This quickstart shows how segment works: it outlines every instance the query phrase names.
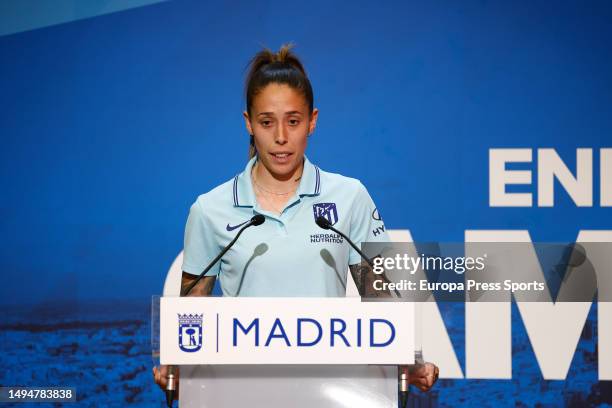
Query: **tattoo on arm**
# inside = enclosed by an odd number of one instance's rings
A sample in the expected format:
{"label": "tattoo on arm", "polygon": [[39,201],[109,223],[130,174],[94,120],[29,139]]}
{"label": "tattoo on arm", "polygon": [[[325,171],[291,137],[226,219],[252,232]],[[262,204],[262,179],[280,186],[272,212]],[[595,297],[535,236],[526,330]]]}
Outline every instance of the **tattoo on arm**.
{"label": "tattoo on arm", "polygon": [[361,268],[361,264],[355,264],[353,265],[349,265],[349,269],[352,276],[355,284],[360,295],[361,296],[363,297],[364,289],[363,283],[362,274],[360,270]]}
{"label": "tattoo on arm", "polygon": [[[216,276],[204,276],[196,285],[191,291],[188,296],[210,296],[216,280]],[[185,290],[191,283],[197,279],[197,276],[184,272],[182,274],[181,287],[181,291]]]}
{"label": "tattoo on arm", "polygon": [[365,298],[382,297],[390,297],[391,295],[388,290],[374,290],[374,281],[379,280],[390,282],[384,273],[379,275],[374,273],[371,266],[367,262],[363,261],[360,264],[350,265],[349,269],[359,292],[360,296]]}

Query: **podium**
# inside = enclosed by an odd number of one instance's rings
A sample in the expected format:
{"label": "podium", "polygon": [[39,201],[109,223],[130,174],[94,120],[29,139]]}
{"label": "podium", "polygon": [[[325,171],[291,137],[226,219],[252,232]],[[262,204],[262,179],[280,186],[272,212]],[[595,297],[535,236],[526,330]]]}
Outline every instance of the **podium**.
{"label": "podium", "polygon": [[[414,363],[413,322],[412,303],[365,304],[354,298],[315,298],[296,301],[285,299],[288,307],[278,307],[282,300],[271,298],[267,309],[265,299],[249,298],[217,298],[217,303],[211,298],[158,298],[153,299],[152,326],[152,347],[161,351],[161,364],[170,363],[180,365],[179,407],[310,407],[315,406],[323,408],[340,407],[396,408],[398,404],[398,365]],[[305,338],[295,338],[295,310],[304,310],[302,325],[297,330],[297,335]],[[194,320],[176,320],[182,316],[196,316],[204,322],[199,324]],[[383,364],[370,364],[366,362],[380,360]],[[286,329],[282,329],[280,322],[286,322]],[[339,312],[330,314],[329,309],[335,309]],[[337,321],[345,319],[344,326]],[[397,322],[405,319],[401,327]],[[221,313],[213,309],[223,308]],[[294,347],[301,344],[308,347]]]}
{"label": "podium", "polygon": [[353,366],[291,365],[234,365],[230,366],[210,365],[181,366],[180,393],[180,407],[198,408],[219,407],[284,407],[307,408],[318,407],[325,408],[340,407],[397,408],[397,367],[366,365]]}

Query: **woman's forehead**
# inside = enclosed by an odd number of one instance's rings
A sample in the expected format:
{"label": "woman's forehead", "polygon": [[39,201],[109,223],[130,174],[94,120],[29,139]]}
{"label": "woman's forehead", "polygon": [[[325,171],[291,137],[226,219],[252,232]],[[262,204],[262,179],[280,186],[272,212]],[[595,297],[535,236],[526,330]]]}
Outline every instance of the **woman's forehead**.
{"label": "woman's forehead", "polygon": [[298,112],[303,113],[307,111],[308,107],[306,100],[300,91],[293,88],[285,84],[272,83],[263,88],[256,96],[253,101],[253,110],[259,114],[267,112],[274,113],[283,113]]}

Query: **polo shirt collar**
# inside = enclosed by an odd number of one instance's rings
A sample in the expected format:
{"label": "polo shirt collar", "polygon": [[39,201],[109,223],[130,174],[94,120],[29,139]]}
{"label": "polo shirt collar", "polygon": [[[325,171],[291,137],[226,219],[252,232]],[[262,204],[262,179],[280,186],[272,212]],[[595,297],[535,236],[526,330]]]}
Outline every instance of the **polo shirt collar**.
{"label": "polo shirt collar", "polygon": [[[256,154],[254,157],[249,160],[244,171],[236,176],[233,181],[233,203],[235,207],[255,207],[256,199],[251,180],[251,172],[254,165],[258,158]],[[298,197],[309,196],[315,196],[320,194],[320,171],[318,167],[314,165],[304,155],[304,167],[302,176],[297,191]]]}

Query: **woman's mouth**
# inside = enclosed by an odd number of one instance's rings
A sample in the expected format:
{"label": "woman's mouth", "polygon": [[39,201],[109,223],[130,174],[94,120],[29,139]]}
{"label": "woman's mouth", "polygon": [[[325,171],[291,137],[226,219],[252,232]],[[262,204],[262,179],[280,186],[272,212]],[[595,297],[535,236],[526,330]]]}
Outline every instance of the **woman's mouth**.
{"label": "woman's mouth", "polygon": [[287,152],[280,152],[276,153],[270,153],[276,163],[281,164],[287,163],[289,160],[290,155],[291,157],[291,153]]}

